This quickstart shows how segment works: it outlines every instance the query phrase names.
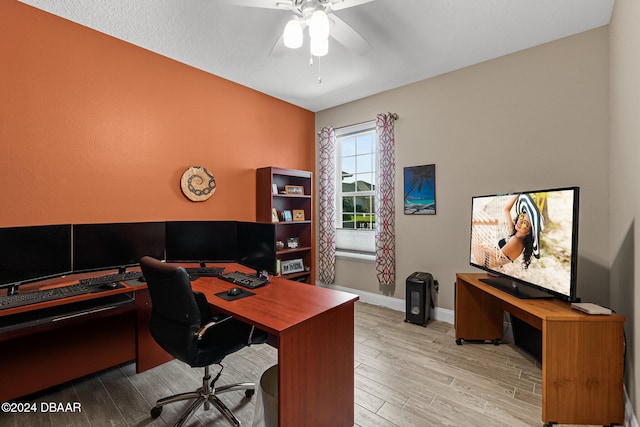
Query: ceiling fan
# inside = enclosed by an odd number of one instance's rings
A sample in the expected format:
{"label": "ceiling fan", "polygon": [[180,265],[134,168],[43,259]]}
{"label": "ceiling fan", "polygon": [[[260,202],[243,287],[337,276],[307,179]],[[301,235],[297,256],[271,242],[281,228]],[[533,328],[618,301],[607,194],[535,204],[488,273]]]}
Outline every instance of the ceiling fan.
{"label": "ceiling fan", "polygon": [[371,2],[375,0],[233,0],[226,3],[241,6],[285,10],[292,13],[293,17],[288,21],[280,38],[276,43],[276,47],[283,43],[287,48],[298,49],[304,43],[304,30],[308,29],[310,52],[311,56],[321,57],[328,53],[328,38],[331,37],[348,49],[360,54],[364,53],[372,47],[358,32],[337,16],[333,12]]}

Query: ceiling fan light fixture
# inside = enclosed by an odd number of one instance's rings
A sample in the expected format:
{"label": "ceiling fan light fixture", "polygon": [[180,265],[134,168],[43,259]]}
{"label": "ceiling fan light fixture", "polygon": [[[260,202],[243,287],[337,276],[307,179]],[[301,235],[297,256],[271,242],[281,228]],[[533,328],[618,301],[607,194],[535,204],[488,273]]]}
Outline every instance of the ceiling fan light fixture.
{"label": "ceiling fan light fixture", "polygon": [[328,17],[325,11],[320,9],[313,12],[313,13],[307,22],[309,26],[309,34],[312,39],[316,38],[320,38],[327,39],[329,36],[330,26]]}
{"label": "ceiling fan light fixture", "polygon": [[294,19],[288,21],[285,27],[283,36],[284,40],[284,43],[287,48],[295,49],[302,46],[303,40],[303,32],[301,24],[298,20]]}
{"label": "ceiling fan light fixture", "polygon": [[310,42],[310,51],[311,55],[318,57],[325,56],[328,52],[328,37],[311,37]]}

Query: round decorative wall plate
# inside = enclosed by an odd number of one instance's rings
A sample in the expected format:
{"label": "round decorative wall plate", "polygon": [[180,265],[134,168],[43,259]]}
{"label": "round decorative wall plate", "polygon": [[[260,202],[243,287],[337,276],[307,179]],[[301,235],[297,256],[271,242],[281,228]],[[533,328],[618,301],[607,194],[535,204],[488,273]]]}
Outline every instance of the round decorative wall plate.
{"label": "round decorative wall plate", "polygon": [[181,188],[184,195],[192,201],[202,201],[206,200],[212,196],[216,189],[216,185],[214,177],[206,168],[198,166],[192,166],[183,173],[181,180]]}

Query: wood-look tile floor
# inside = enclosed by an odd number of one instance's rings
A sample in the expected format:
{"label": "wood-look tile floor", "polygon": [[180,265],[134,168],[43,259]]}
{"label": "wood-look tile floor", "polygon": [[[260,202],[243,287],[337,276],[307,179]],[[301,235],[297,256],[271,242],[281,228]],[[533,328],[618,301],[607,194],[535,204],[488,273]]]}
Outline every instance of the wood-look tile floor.
{"label": "wood-look tile floor", "polygon": [[[433,320],[425,327],[404,322],[404,313],[381,307],[357,302],[355,321],[355,427],[416,427],[449,426],[471,427],[516,426],[541,427],[541,368],[534,359],[511,344],[455,344],[453,325]],[[38,412],[30,414],[10,414],[0,412],[0,427],[89,426],[168,426],[174,424],[188,403],[177,403],[166,406],[158,419],[152,419],[148,412],[157,399],[175,393],[195,389],[201,380],[201,370],[190,368],[178,361],[173,361],[136,375],[134,364],[127,364],[67,383],[22,400],[37,405]],[[226,358],[219,384],[259,380],[261,373],[277,362],[277,350],[267,345],[259,345],[244,349]],[[220,395],[245,426],[251,426],[254,417],[256,396],[248,400],[241,391]],[[189,426],[229,425],[214,409],[207,411],[200,409],[189,422]],[[50,403],[67,405],[78,401],[82,412],[41,412],[41,406]]]}

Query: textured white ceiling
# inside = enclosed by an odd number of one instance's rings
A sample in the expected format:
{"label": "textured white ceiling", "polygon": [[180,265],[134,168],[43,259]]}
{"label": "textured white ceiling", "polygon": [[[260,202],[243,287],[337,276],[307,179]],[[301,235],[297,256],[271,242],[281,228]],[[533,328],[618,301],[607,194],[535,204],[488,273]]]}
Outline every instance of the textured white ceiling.
{"label": "textured white ceiling", "polygon": [[[144,48],[313,111],[318,111],[494,58],[608,24],[611,16],[614,0],[379,0],[334,12],[357,31],[371,44],[371,49],[361,54],[347,49],[332,39],[328,55],[309,66],[308,44],[294,51],[278,46],[271,52],[291,14],[287,11],[237,6],[227,0],[20,0],[25,3]],[[270,4],[276,0],[262,0]]]}

